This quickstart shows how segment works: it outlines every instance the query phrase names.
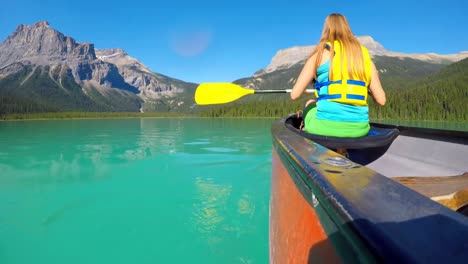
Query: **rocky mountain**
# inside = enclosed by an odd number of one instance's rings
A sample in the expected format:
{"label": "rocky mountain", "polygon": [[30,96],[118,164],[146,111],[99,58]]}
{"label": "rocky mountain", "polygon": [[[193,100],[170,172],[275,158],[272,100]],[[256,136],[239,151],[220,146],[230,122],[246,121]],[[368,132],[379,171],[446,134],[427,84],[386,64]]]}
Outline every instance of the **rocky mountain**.
{"label": "rocky mountain", "polygon": [[[144,112],[159,111],[190,112],[195,111],[193,95],[197,85],[172,78],[153,72],[136,59],[130,56],[123,49],[96,49],[92,43],[78,43],[72,38],[52,28],[46,21],[30,25],[21,25],[0,44],[0,113],[60,111],[115,111]],[[394,90],[407,88],[411,82],[434,74],[448,64],[468,57],[468,51],[450,55],[426,54],[405,54],[386,50],[382,45],[368,36],[358,37],[361,43],[368,48],[380,73],[381,80],[386,90]],[[234,81],[236,84],[255,89],[287,89],[293,86],[306,58],[310,55],[314,46],[293,47],[278,51],[266,68],[257,71],[253,76]],[[245,97],[244,100],[268,100],[269,95],[259,95],[255,97]]]}
{"label": "rocky mountain", "polygon": [[25,102],[34,101],[31,111],[38,105],[42,108],[74,111],[186,111],[193,103],[193,94],[196,84],[183,82],[151,71],[139,61],[131,57],[124,51],[120,49],[96,49],[92,43],[78,43],[72,38],[61,33],[49,26],[47,22],[43,21],[32,25],[21,25],[4,41],[0,45],[0,95],[4,98],[8,97],[11,101]]}
{"label": "rocky mountain", "polygon": [[[457,54],[441,55],[433,53],[423,54],[406,54],[399,52],[388,51],[379,43],[369,36],[361,36],[357,37],[358,41],[369,50],[372,57],[381,56],[394,57],[402,59],[408,58],[431,63],[436,63],[449,64],[463,59],[468,57],[468,51],[464,51]],[[312,46],[298,46],[280,50],[276,54],[272,59],[270,64],[265,68],[260,70],[253,75],[254,78],[277,70],[286,69],[296,64],[304,61],[312,52],[316,48],[313,44]]]}
{"label": "rocky mountain", "polygon": [[[376,65],[380,72],[380,78],[386,90],[394,90],[408,87],[408,83],[435,73],[447,65],[468,57],[468,51],[448,55],[428,54],[407,54],[385,50],[384,46],[367,36],[358,37],[359,42],[363,45],[367,47]],[[312,52],[315,46],[297,46],[278,51],[268,66],[256,72],[250,77],[236,80],[235,83],[254,89],[290,89],[294,84],[307,58]]]}

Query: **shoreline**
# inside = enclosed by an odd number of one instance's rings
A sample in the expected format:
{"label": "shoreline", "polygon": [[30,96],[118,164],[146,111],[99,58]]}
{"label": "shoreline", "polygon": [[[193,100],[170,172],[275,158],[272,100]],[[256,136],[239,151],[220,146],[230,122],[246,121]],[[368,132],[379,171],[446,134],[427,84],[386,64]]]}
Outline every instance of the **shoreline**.
{"label": "shoreline", "polygon": [[84,119],[111,119],[116,118],[120,119],[129,118],[204,118],[237,118],[246,119],[255,118],[276,119],[281,117],[250,116],[248,117],[209,117],[192,114],[166,113],[125,113],[121,112],[117,113],[107,112],[64,112],[62,113],[58,113],[16,114],[11,114],[0,116],[0,121],[23,121],[46,120],[61,120]]}
{"label": "shoreline", "polygon": [[[204,119],[209,118],[219,118],[242,119],[278,119],[284,116],[273,117],[259,116],[248,116],[244,117],[238,116],[225,116],[213,117],[203,116],[196,114],[170,113],[162,113],[154,112],[148,113],[126,112],[60,112],[58,113],[39,113],[17,114],[0,115],[0,121],[30,121],[39,120],[43,121],[48,120],[59,120],[88,119],[114,119],[137,118],[200,118]],[[456,121],[434,120],[413,120],[383,119],[370,119],[370,122],[382,123],[400,125],[406,125],[409,123],[427,123],[425,124],[435,123],[444,124],[442,123],[451,124],[466,130],[468,130],[468,126],[463,120]]]}

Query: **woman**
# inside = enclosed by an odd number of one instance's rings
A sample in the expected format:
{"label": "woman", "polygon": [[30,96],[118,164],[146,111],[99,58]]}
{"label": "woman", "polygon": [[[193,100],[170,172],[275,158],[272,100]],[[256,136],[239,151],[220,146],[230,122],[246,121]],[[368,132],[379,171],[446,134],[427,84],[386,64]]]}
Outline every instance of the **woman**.
{"label": "woman", "polygon": [[316,90],[317,102],[309,100],[304,111],[304,129],[307,133],[339,137],[361,137],[367,135],[370,128],[369,123],[367,100],[367,94],[370,93],[376,103],[383,106],[386,100],[384,91],[381,85],[376,67],[370,58],[369,52],[365,47],[361,46],[353,34],[345,17],[339,14],[331,14],[326,18],[321,38],[315,49],[306,62],[292,90],[291,95],[292,100],[298,99],[312,81]]}

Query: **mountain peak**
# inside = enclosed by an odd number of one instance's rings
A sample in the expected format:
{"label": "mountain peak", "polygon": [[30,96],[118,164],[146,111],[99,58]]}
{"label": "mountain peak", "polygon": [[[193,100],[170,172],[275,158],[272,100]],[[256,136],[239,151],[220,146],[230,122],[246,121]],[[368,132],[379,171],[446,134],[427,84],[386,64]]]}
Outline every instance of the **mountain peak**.
{"label": "mountain peak", "polygon": [[131,67],[138,68],[141,72],[152,73],[149,69],[138,60],[128,55],[123,49],[119,48],[110,48],[108,49],[96,49],[95,51],[97,58],[105,62],[111,63],[123,68],[126,67]]}
{"label": "mountain peak", "polygon": [[359,36],[361,37],[357,37],[357,38],[361,45],[365,46],[369,51],[372,55],[382,55],[386,53],[387,51],[381,44],[376,41],[370,36]]}
{"label": "mountain peak", "polygon": [[119,48],[110,48],[106,49],[102,49],[96,50],[96,55],[101,59],[111,57],[122,57],[128,55],[123,49]]}
{"label": "mountain peak", "polygon": [[0,45],[0,68],[15,62],[24,62],[41,65],[53,63],[58,63],[72,57],[76,60],[92,60],[96,59],[93,44],[85,43],[78,43],[72,38],[65,35],[49,26],[48,21],[40,21],[32,25],[19,25],[15,31],[4,41]]}
{"label": "mountain peak", "polygon": [[360,36],[356,37],[361,44],[368,43],[373,44],[377,44],[381,45],[379,43],[374,40],[371,36],[366,35],[364,36]]}
{"label": "mountain peak", "polygon": [[30,26],[31,25],[22,24],[18,25],[18,26],[11,36],[9,36],[9,38],[13,38],[21,32],[39,28],[50,28],[50,26],[48,22],[46,21],[39,21]]}
{"label": "mountain peak", "polygon": [[33,27],[50,27],[49,23],[46,21],[41,21],[37,22],[34,24],[33,23]]}

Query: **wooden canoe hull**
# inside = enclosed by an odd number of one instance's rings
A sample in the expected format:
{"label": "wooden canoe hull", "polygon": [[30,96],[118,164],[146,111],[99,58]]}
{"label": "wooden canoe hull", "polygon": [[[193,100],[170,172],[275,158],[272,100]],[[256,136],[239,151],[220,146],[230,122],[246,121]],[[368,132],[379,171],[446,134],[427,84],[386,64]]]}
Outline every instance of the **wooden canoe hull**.
{"label": "wooden canoe hull", "polygon": [[412,190],[360,164],[355,163],[334,152],[295,133],[285,126],[285,119],[280,119],[272,127],[273,143],[271,196],[270,205],[270,263],[335,263],[339,262],[356,263],[381,262],[400,263],[465,263],[468,258],[468,218],[451,210]]}
{"label": "wooden canoe hull", "polygon": [[273,150],[272,163],[273,167],[271,192],[275,194],[271,196],[270,207],[271,205],[270,226],[270,258],[273,263],[309,263],[311,259],[316,263],[339,263],[339,258],[334,248],[328,239],[328,236],[314,208],[305,198],[299,190],[278,156],[275,150]]}

